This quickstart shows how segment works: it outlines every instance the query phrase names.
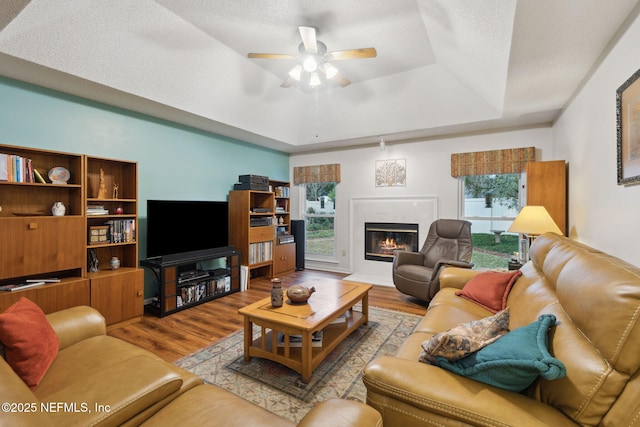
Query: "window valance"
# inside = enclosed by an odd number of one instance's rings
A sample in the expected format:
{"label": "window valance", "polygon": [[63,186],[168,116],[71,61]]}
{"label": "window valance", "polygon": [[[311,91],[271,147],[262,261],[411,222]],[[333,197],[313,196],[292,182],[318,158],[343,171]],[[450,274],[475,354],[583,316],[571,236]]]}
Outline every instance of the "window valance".
{"label": "window valance", "polygon": [[452,177],[481,175],[519,173],[524,171],[527,162],[535,161],[535,147],[527,147],[525,148],[519,148],[463,153],[455,153],[451,154],[451,173]]}
{"label": "window valance", "polygon": [[332,182],[340,183],[340,164],[325,164],[322,165],[294,167],[293,176],[293,183],[297,185],[298,184]]}

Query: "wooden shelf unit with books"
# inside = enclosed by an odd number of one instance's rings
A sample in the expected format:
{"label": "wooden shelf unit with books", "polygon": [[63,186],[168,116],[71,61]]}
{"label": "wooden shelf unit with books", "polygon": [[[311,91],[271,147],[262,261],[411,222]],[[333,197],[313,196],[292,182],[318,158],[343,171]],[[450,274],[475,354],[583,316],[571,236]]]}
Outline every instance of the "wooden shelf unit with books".
{"label": "wooden shelf unit with books", "polygon": [[[0,285],[25,283],[29,279],[60,279],[60,281],[14,291],[0,291],[0,310],[4,310],[22,296],[31,299],[47,313],[78,305],[91,305],[103,314],[109,325],[142,317],[144,292],[143,270],[138,267],[136,228],[137,224],[137,164],[133,162],[105,159],[78,154],[0,144],[0,259]],[[131,234],[133,241],[118,242],[104,241],[90,244],[90,227],[101,226],[111,219],[126,220],[135,227]],[[87,207],[101,204],[110,211],[109,215],[87,216]],[[101,167],[108,190],[107,197],[96,198],[95,189],[99,186]],[[92,252],[96,254],[100,268],[98,272],[90,272],[88,267]],[[64,215],[54,216],[51,209],[56,202],[61,202],[65,208]],[[109,262],[115,255],[121,260],[121,269],[110,270]],[[118,184],[118,197],[114,197],[112,183]],[[51,175],[59,182],[54,183],[49,176],[51,169],[57,172]],[[122,206],[123,214],[115,214],[115,208]],[[15,174],[17,166],[21,175]]]}
{"label": "wooden shelf unit with books", "polygon": [[[87,276],[91,281],[91,304],[105,316],[108,325],[139,318],[144,314],[144,270],[138,267],[138,240],[137,236],[138,224],[137,173],[138,167],[136,162],[89,156],[85,156],[86,181],[85,186],[86,195],[85,200],[85,258],[89,270],[93,258],[98,259],[98,271],[87,271]],[[115,256],[120,262],[120,268],[111,270],[110,262]],[[96,231],[101,235],[96,238]]]}
{"label": "wooden shelf unit with books", "polygon": [[229,244],[242,253],[243,263],[248,266],[247,287],[250,287],[250,278],[262,277],[269,278],[273,277],[273,248],[275,236],[274,217],[275,197],[272,191],[242,190],[229,191]]}
{"label": "wooden shelf unit with books", "polygon": [[148,268],[154,275],[159,287],[158,297],[153,303],[145,307],[146,311],[161,317],[215,299],[240,291],[240,253],[231,247],[227,247],[152,258],[141,261],[141,265]]}
{"label": "wooden shelf unit with books", "polygon": [[[88,282],[84,277],[86,272],[83,241],[77,237],[84,234],[83,192],[82,179],[84,172],[83,155],[6,145],[0,145],[0,268],[0,285],[22,283],[29,279],[52,277],[61,278],[60,282],[17,291],[0,293],[0,310],[4,310],[22,296],[33,299],[46,313],[77,305],[90,303]],[[66,183],[54,184],[48,177],[48,172],[55,168],[63,168],[70,174]],[[66,211],[64,216],[52,216],[52,206],[57,202],[64,204]],[[17,165],[21,165],[19,178],[9,176]],[[44,183],[38,181],[34,170],[37,170]]]}
{"label": "wooden shelf unit with books", "polygon": [[[273,275],[277,276],[294,271],[296,267],[296,243],[288,239],[291,235],[290,194],[290,183],[285,181],[270,180],[269,185],[274,194],[275,201],[276,233],[274,245],[274,252]],[[302,241],[297,244],[304,244]]]}

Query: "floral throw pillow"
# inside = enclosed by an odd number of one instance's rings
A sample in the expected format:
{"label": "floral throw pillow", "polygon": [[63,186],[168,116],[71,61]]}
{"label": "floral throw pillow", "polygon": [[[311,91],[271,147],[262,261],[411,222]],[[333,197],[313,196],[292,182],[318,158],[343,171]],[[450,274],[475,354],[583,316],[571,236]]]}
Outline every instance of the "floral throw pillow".
{"label": "floral throw pillow", "polygon": [[465,358],[452,362],[440,357],[436,358],[436,365],[455,373],[481,382],[512,391],[521,392],[531,385],[539,376],[546,380],[552,380],[563,378],[566,374],[566,367],[562,362],[551,355],[548,349],[548,330],[556,325],[556,317],[552,314],[542,314],[537,320],[528,325],[517,328],[497,340]]}
{"label": "floral throw pillow", "polygon": [[436,357],[442,357],[452,362],[465,357],[481,349],[499,338],[509,332],[509,307],[489,317],[461,324],[446,331],[436,334],[430,339],[422,343],[423,350],[418,360],[425,363],[435,364]]}

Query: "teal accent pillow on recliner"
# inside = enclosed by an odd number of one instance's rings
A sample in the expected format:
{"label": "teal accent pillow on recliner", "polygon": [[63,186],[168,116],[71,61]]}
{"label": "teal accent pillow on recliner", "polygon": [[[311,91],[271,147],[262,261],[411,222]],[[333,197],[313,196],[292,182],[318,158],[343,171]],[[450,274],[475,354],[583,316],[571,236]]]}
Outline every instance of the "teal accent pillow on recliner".
{"label": "teal accent pillow on recliner", "polygon": [[548,330],[556,323],[556,317],[551,314],[545,314],[540,316],[538,320],[528,325],[513,330],[480,350],[454,362],[450,362],[443,357],[436,357],[435,364],[456,374],[471,378],[478,381],[505,389],[519,392],[525,389],[535,381],[538,376],[548,380],[560,379],[566,375],[566,369],[563,363],[548,352]]}

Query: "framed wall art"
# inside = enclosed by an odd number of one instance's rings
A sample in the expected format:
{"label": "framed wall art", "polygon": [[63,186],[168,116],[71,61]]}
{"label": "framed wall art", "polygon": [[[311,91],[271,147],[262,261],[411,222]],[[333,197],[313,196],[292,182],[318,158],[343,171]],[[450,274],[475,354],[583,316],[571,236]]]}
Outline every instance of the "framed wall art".
{"label": "framed wall art", "polygon": [[406,186],[406,159],[395,159],[393,160],[384,160],[376,161],[375,168],[375,183],[376,187],[387,187]]}
{"label": "framed wall art", "polygon": [[622,185],[636,184],[640,183],[640,75],[640,70],[638,70],[616,90],[617,141],[617,184]]}

